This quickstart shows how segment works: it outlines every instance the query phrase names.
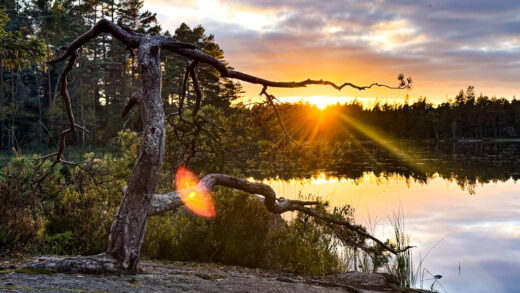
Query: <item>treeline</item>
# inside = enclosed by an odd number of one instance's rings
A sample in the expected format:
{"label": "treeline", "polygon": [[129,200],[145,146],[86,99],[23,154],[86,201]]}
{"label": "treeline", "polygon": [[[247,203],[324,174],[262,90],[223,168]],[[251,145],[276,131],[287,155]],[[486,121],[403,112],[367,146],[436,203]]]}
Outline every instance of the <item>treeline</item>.
{"label": "treeline", "polygon": [[[461,90],[456,97],[440,104],[435,105],[426,98],[421,98],[411,103],[406,102],[401,104],[376,103],[372,108],[364,108],[362,104],[356,101],[342,105],[338,104],[329,106],[322,110],[310,104],[280,104],[278,108],[282,121],[289,135],[300,141],[324,140],[328,141],[349,140],[369,140],[380,142],[395,139],[450,141],[457,140],[476,140],[520,138],[520,100],[491,97],[482,95],[476,96],[473,87],[469,86],[466,91]],[[255,106],[251,111],[272,121],[278,120],[269,105]],[[278,132],[284,132],[279,128]]]}
{"label": "treeline", "polygon": [[[144,34],[161,34],[171,35],[180,40],[196,44],[201,50],[223,61],[223,52],[215,42],[212,35],[207,36],[201,25],[191,29],[184,23],[172,33],[163,30],[157,22],[155,13],[142,10],[144,0],[85,0],[81,1],[59,0],[0,0],[0,149],[51,147],[55,146],[58,135],[67,126],[64,111],[57,89],[59,76],[64,63],[51,68],[46,62],[60,55],[60,48],[89,29],[102,18],[108,19],[129,30]],[[138,66],[134,57],[136,53],[125,48],[119,41],[105,35],[92,41],[79,51],[77,65],[69,75],[69,91],[77,123],[89,130],[91,134],[80,132],[74,137],[70,137],[68,144],[85,145],[105,145],[107,140],[117,136],[117,132],[124,128],[140,130],[137,110],[124,120],[120,115],[131,94],[139,88]],[[198,75],[206,104],[210,104],[223,108],[228,108],[231,100],[237,97],[241,90],[239,84],[220,79],[215,69],[200,64]],[[175,103],[179,96],[187,60],[181,57],[163,51],[162,56],[164,66],[162,96],[167,114],[176,111]],[[194,102],[194,94],[188,83],[187,104]]]}
{"label": "treeline", "polygon": [[[172,33],[162,30],[154,13],[142,10],[144,0],[88,0],[84,1],[46,0],[0,0],[0,149],[22,148],[27,149],[54,147],[60,132],[67,127],[64,109],[57,90],[59,76],[64,63],[51,68],[46,62],[60,55],[60,48],[86,31],[102,18],[106,18],[130,30],[145,34],[163,33],[184,41],[196,44],[200,49],[224,62],[224,53],[211,35],[206,35],[203,27],[190,28],[184,23]],[[400,104],[377,103],[370,109],[364,108],[359,102],[330,106],[323,110],[309,104],[283,104],[276,106],[289,136],[299,141],[321,140],[326,141],[366,140],[381,141],[391,139],[436,140],[520,138],[520,101],[476,95],[472,86],[452,99],[435,106],[425,98]],[[104,146],[123,129],[140,130],[138,111],[133,111],[126,119],[120,116],[131,94],[139,88],[138,65],[134,57],[136,52],[127,49],[118,41],[105,34],[78,51],[77,65],[69,75],[69,91],[77,123],[91,131],[88,135],[81,131],[67,140],[68,145]],[[286,135],[272,107],[266,104],[244,109],[231,106],[231,102],[241,95],[240,84],[221,78],[216,70],[202,64],[197,67],[203,95],[203,105],[211,105],[223,111],[228,118],[252,121],[246,128],[255,128],[254,135],[248,134],[253,142],[264,139],[274,141]],[[163,83],[162,96],[166,114],[175,113],[182,90],[185,69],[188,59],[163,51]],[[188,83],[187,103],[189,108],[195,97]],[[233,126],[234,135],[242,135],[242,131]]]}

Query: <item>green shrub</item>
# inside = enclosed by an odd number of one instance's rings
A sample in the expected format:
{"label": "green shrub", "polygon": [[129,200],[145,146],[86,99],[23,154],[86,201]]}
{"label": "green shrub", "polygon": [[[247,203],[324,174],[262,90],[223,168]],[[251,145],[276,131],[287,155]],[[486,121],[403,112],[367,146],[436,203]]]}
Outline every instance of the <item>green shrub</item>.
{"label": "green shrub", "polygon": [[[38,184],[38,179],[45,174],[35,171],[36,167],[36,163],[19,156],[17,156],[10,161],[3,169],[0,176],[0,246],[7,246],[12,249],[22,249],[27,245],[36,241],[42,237],[44,229],[45,218],[43,212],[43,203],[49,198],[54,197],[58,191],[60,176],[58,172],[51,172],[45,173],[47,179]],[[53,192],[46,194],[41,191],[50,188],[55,190]]]}
{"label": "green shrub", "polygon": [[259,198],[245,193],[222,188],[213,193],[216,201],[217,211],[216,217],[212,219],[201,218],[182,208],[175,215],[169,214],[153,217],[149,220],[142,250],[143,256],[148,258],[190,261],[209,261],[232,265],[280,269],[303,274],[319,275],[344,271],[344,268],[331,241],[331,234],[324,234],[322,229],[318,225],[302,230],[305,221],[303,216],[298,216],[295,220],[288,223],[280,216],[270,213]]}
{"label": "green shrub", "polygon": [[39,251],[40,253],[51,254],[68,254],[71,250],[71,244],[73,239],[73,235],[71,231],[66,231],[66,232],[53,235],[52,236],[48,235],[44,235]]}
{"label": "green shrub", "polygon": [[43,163],[39,160],[30,160],[20,156],[13,158],[2,171],[0,177],[0,245],[27,252],[46,253],[91,254],[102,252],[105,248],[110,226],[122,198],[121,190],[130,174],[137,155],[138,139],[135,133],[128,131],[120,132],[120,139],[124,149],[122,157],[116,158],[109,154],[104,155],[102,159],[94,158],[92,153],[84,155],[84,162],[79,166],[60,163],[51,170],[49,161]]}
{"label": "green shrub", "polygon": [[[91,154],[84,155],[84,163],[80,165],[59,164],[52,170],[48,161],[38,168],[40,161],[33,161],[18,157],[11,160],[0,175],[0,243],[27,252],[61,254],[97,254],[105,249],[111,223],[122,199],[121,188],[125,186],[138,155],[139,139],[135,132],[123,131],[119,136],[122,147],[121,158],[106,154],[100,159]],[[278,269],[302,274],[319,275],[341,272],[347,269],[340,256],[340,244],[330,227],[301,214],[288,214],[293,218],[289,221],[268,211],[260,198],[249,194],[220,187],[212,193],[216,203],[217,216],[211,219],[201,218],[182,208],[176,213],[167,213],[149,219],[141,254],[145,258],[218,262],[225,264]],[[163,169],[158,190],[171,191],[175,185],[173,181],[176,161],[172,158]],[[352,220],[352,210],[344,209],[336,215]],[[219,170],[199,164],[199,173]],[[272,150],[273,145],[260,141],[259,149]],[[364,240],[358,239],[360,243],[342,243],[346,245],[361,245]],[[205,148],[210,144],[201,142],[200,147]],[[305,157],[312,158],[312,153],[304,153]],[[229,173],[239,173],[228,168]],[[318,207],[325,213],[325,206]],[[212,152],[208,147],[204,152]],[[215,157],[210,161],[221,160]]]}
{"label": "green shrub", "polygon": [[44,229],[48,235],[57,235],[68,232],[73,234],[65,252],[71,254],[96,254],[104,251],[112,222],[122,199],[122,189],[126,184],[126,180],[129,176],[137,156],[138,142],[136,134],[129,131],[124,131],[119,134],[124,149],[123,156],[118,158],[108,154],[101,159],[93,158],[92,154],[85,155],[86,166],[95,170],[90,173],[79,167],[75,167],[67,170],[69,180],[68,184],[59,195],[52,201],[52,206],[46,215],[48,219]]}

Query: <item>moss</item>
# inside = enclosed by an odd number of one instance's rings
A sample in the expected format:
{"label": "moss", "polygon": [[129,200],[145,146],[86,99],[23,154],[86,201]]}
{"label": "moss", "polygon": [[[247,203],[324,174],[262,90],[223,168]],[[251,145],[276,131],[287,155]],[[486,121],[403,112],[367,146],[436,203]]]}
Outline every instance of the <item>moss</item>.
{"label": "moss", "polygon": [[48,275],[56,273],[54,272],[49,270],[32,268],[23,268],[15,271],[16,273],[33,274],[46,274]]}
{"label": "moss", "polygon": [[0,286],[0,290],[33,290],[34,288],[26,286]]}
{"label": "moss", "polygon": [[13,272],[12,270],[0,270],[0,274],[7,274]]}

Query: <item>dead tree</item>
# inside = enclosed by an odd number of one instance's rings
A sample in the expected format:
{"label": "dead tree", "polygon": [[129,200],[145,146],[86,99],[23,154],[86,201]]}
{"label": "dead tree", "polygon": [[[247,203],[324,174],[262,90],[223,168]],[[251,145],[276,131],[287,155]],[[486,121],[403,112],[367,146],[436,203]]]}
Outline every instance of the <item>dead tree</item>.
{"label": "dead tree", "polygon": [[[93,28],[63,48],[64,52],[62,56],[49,63],[53,64],[69,58],[60,78],[60,93],[65,105],[70,128],[62,132],[58,151],[44,158],[56,157],[52,166],[60,162],[67,135],[75,132],[79,127],[75,122],[67,89],[67,75],[73,67],[78,50],[92,39],[104,33],[108,33],[125,44],[128,49],[137,50],[137,59],[140,67],[141,89],[136,93],[132,94],[129,102],[124,111],[126,114],[136,104],[139,109],[143,127],[143,131],[139,154],[127,186],[123,191],[124,197],[111,227],[106,252],[98,256],[73,258],[57,261],[49,261],[33,265],[35,267],[63,271],[94,273],[116,272],[136,274],[139,270],[140,250],[145,232],[147,218],[171,210],[175,210],[183,205],[178,191],[165,194],[154,194],[163,160],[166,135],[165,126],[165,116],[161,99],[161,75],[160,50],[167,50],[193,60],[186,68],[186,79],[190,77],[196,93],[196,101],[193,115],[197,115],[202,99],[195,68],[200,63],[206,63],[218,70],[222,78],[230,78],[263,86],[262,93],[273,107],[275,97],[266,91],[271,87],[295,88],[310,85],[328,85],[340,90],[346,86],[361,90],[377,87],[385,87],[391,89],[403,89],[410,86],[411,78],[405,80],[403,75],[399,75],[400,85],[393,87],[377,83],[366,86],[358,86],[349,82],[339,85],[327,80],[313,80],[309,79],[298,82],[284,82],[272,81],[229,69],[221,62],[199,50],[192,44],[184,43],[170,37],[159,35],[143,35],[127,31],[103,18]],[[266,208],[271,212],[279,214],[289,211],[298,211],[332,224],[339,225],[357,232],[381,245],[387,250],[395,254],[400,253],[366,232],[361,227],[316,211],[311,206],[319,203],[278,198],[270,186],[260,183],[256,183],[222,174],[211,174],[204,177],[198,185],[198,189],[210,192],[213,186],[225,186],[263,197]]]}

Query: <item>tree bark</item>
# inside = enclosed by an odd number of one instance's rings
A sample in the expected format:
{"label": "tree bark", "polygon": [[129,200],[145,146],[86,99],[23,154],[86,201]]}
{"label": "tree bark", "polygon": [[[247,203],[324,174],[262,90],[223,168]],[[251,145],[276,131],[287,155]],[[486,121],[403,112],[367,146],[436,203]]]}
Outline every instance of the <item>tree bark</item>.
{"label": "tree bark", "polygon": [[123,271],[130,273],[137,273],[140,254],[140,249],[145,230],[148,213],[148,208],[155,191],[164,155],[165,134],[164,115],[160,92],[161,88],[161,76],[159,52],[159,42],[153,39],[143,39],[139,47],[138,59],[140,67],[140,74],[142,81],[142,88],[137,96],[142,121],[144,128],[139,157],[134,168],[126,189],[124,193],[124,197],[116,217],[111,227],[106,253],[115,259],[118,267]]}

